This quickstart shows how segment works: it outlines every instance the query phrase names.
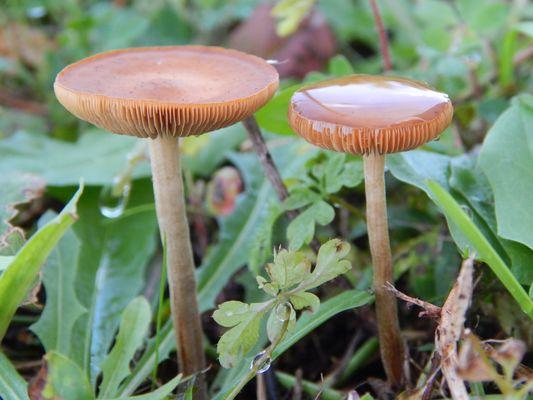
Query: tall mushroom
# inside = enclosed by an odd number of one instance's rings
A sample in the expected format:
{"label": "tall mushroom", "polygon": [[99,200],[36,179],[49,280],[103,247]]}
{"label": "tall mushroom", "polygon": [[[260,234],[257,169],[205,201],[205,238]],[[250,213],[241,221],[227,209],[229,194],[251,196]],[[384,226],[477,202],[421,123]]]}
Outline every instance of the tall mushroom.
{"label": "tall mushroom", "polygon": [[293,129],[307,141],[320,147],[341,152],[363,155],[367,212],[367,226],[374,273],[374,285],[381,356],[387,377],[393,386],[400,386],[404,380],[403,373],[405,350],[399,327],[396,298],[386,289],[385,284],[393,281],[393,273],[388,228],[384,176],[385,154],[413,149],[437,137],[450,124],[454,109],[447,95],[432,90],[422,83],[402,78],[364,75],[354,75],[322,82],[302,88],[293,95],[289,109],[289,120]]}
{"label": "tall mushroom", "polygon": [[[194,263],[191,249],[184,197],[177,137],[197,135],[231,125],[250,116],[271,98],[278,86],[278,75],[275,69],[260,58],[237,51],[215,47],[191,46],[135,48],[106,52],[82,60],[66,67],[57,76],[54,86],[56,96],[63,106],[79,118],[112,132],[149,139],[156,207],[161,234],[166,244],[167,264],[173,322],[175,327],[179,360],[182,371],[186,375],[200,371],[205,367],[204,352],[202,344],[203,336],[197,301]],[[205,382],[196,398],[205,398]]]}

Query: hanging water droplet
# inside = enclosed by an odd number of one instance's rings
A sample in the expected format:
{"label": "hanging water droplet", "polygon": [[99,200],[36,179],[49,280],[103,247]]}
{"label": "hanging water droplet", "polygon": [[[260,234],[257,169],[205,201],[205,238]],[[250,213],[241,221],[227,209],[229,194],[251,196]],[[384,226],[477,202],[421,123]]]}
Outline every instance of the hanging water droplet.
{"label": "hanging water droplet", "polygon": [[287,302],[283,303],[281,303],[276,306],[275,310],[275,314],[278,319],[282,322],[283,322],[287,321],[290,317],[291,316],[292,306]]}
{"label": "hanging water droplet", "polygon": [[99,208],[102,215],[111,219],[120,217],[123,213],[129,200],[131,186],[130,182],[124,183],[119,182],[117,179],[114,179],[113,184],[103,187],[100,193],[99,202]]}
{"label": "hanging water droplet", "polygon": [[265,356],[266,352],[262,351],[256,355],[253,359],[250,365],[250,370],[256,369],[257,374],[262,374],[269,370],[269,369],[271,365],[271,358],[267,356]]}

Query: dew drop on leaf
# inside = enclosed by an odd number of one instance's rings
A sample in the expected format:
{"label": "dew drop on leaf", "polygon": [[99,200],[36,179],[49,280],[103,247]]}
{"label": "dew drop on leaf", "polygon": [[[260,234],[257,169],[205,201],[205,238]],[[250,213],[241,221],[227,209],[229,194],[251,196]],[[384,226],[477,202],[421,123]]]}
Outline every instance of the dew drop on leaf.
{"label": "dew drop on leaf", "polygon": [[251,362],[250,367],[251,370],[255,369],[257,370],[257,374],[262,374],[269,370],[269,369],[271,365],[271,358],[265,355],[267,353],[263,350],[255,356]]}
{"label": "dew drop on leaf", "polygon": [[292,309],[292,306],[287,302],[283,303],[281,303],[276,306],[275,311],[276,317],[277,317],[279,321],[283,322],[287,321],[290,317]]}
{"label": "dew drop on leaf", "polygon": [[99,200],[99,210],[103,216],[111,219],[120,217],[123,213],[128,203],[130,194],[131,185],[130,182],[121,184],[115,180],[114,180],[113,184],[105,186],[101,189]]}

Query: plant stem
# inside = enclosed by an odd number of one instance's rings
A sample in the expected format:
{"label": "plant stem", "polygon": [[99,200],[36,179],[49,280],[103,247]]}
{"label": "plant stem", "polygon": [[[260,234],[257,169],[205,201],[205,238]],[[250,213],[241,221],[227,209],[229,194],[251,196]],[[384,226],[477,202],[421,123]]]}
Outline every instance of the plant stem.
{"label": "plant stem", "polygon": [[385,71],[392,71],[392,63],[390,54],[389,49],[389,44],[388,39],[381,16],[379,9],[377,5],[376,0],[369,0],[372,10],[374,17],[375,22],[378,29],[380,40],[380,47]]}
{"label": "plant stem", "polygon": [[[279,199],[282,203],[288,196],[288,191],[285,185],[269,151],[260,129],[253,115],[242,121],[254,148],[258,155],[260,163],[264,171],[267,178],[276,192]],[[286,212],[290,219],[294,219],[298,214],[298,212],[294,210],[290,210]]]}
{"label": "plant stem", "polygon": [[393,272],[388,227],[385,188],[384,173],[385,155],[369,154],[363,157],[364,165],[367,223],[367,227],[373,266],[374,286],[376,301],[376,310],[381,357],[386,374],[390,384],[396,387],[401,386],[404,380],[403,373],[403,367],[405,355],[404,345],[399,326],[396,297],[386,287],[386,282],[393,282]]}
{"label": "plant stem", "polygon": [[[170,293],[171,310],[177,343],[179,365],[183,374],[188,375],[201,372],[205,365],[203,346],[203,335],[196,294],[195,270],[191,246],[184,199],[178,140],[174,137],[164,136],[149,141],[156,207],[161,236],[165,241],[167,273]],[[205,380],[202,375],[198,375],[198,390],[195,394],[195,399],[202,400],[207,399]]]}
{"label": "plant stem", "polygon": [[[303,391],[310,395],[314,398],[319,398],[323,400],[340,400],[345,398],[345,394],[339,391],[306,380],[302,380],[301,383]],[[279,380],[282,386],[288,389],[293,388],[297,382],[296,377],[286,373],[278,371],[276,372],[276,376]]]}

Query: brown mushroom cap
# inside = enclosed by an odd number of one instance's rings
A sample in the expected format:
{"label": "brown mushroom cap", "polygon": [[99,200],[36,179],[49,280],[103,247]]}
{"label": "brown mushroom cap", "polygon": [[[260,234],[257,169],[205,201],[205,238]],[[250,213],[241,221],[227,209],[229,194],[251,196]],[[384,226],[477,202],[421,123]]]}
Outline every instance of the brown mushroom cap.
{"label": "brown mushroom cap", "polygon": [[404,78],[364,75],[352,75],[345,77],[325,81],[302,88],[293,95],[289,109],[289,123],[294,130],[310,143],[327,149],[354,154],[390,153],[413,149],[437,137],[451,122],[453,111],[451,102],[446,94],[434,91],[422,83]]}
{"label": "brown mushroom cap", "polygon": [[154,138],[162,135],[183,136],[196,135],[231,125],[251,115],[271,98],[278,86],[278,75],[275,69],[260,58],[237,51],[215,47],[193,46],[134,48],[101,53],[67,66],[57,75],[54,88],[58,100],[72,113],[81,119],[115,133]]}

